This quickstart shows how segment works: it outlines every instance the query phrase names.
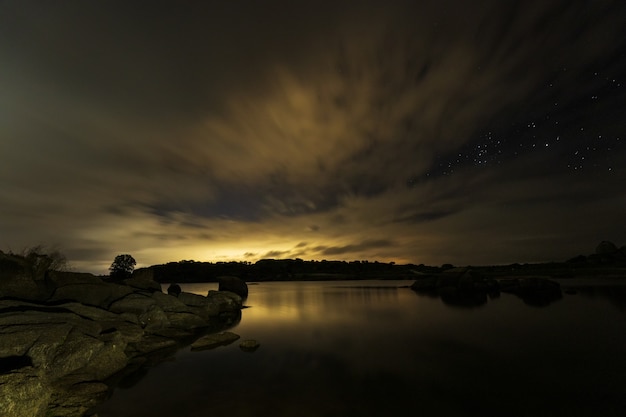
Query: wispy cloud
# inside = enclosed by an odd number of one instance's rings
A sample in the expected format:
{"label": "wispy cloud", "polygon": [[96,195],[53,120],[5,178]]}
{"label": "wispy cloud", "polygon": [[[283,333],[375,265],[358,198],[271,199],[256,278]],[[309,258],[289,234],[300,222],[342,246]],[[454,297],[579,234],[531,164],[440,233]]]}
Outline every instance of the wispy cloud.
{"label": "wispy cloud", "polygon": [[[487,132],[497,131],[511,146],[558,134],[562,126],[544,118],[556,115],[567,125],[563,139],[569,151],[578,145],[573,132],[592,119],[590,134],[621,135],[619,75],[624,72],[624,7],[618,2],[454,2],[446,0],[418,2],[360,2],[357,7],[322,1],[305,5],[277,2],[282,18],[269,7],[251,4],[245,13],[232,3],[209,7],[203,2],[189,3],[189,13],[172,14],[156,3],[147,9],[130,4],[75,2],[70,6],[1,2],[0,85],[0,231],[6,245],[20,246],[42,242],[63,245],[79,265],[102,270],[117,251],[131,252],[144,264],[180,259],[257,259],[261,257],[363,257],[437,263],[549,258],[515,243],[567,240],[555,254],[575,250],[574,237],[603,240],[618,220],[613,209],[624,202],[619,184],[625,173],[617,162],[610,175],[570,176],[555,162],[565,154],[511,156],[486,170],[461,165],[454,176],[425,175],[478,143]],[[541,133],[521,132],[517,126],[542,117]],[[613,147],[611,159],[623,161],[624,148]],[[602,225],[585,224],[585,215],[604,219]],[[597,105],[581,106],[581,100],[598,95]]]}

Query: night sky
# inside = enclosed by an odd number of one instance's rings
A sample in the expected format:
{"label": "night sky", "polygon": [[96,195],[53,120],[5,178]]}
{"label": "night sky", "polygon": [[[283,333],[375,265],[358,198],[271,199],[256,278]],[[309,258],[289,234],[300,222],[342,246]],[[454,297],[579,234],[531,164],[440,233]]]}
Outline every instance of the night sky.
{"label": "night sky", "polygon": [[90,1],[0,0],[0,250],[16,252],[41,243],[60,249],[76,270],[105,273],[116,254],[131,253],[141,266],[180,260],[253,262],[262,258],[361,260],[464,265],[559,261],[591,252],[602,239],[626,245],[626,4],[623,0],[425,1]]}

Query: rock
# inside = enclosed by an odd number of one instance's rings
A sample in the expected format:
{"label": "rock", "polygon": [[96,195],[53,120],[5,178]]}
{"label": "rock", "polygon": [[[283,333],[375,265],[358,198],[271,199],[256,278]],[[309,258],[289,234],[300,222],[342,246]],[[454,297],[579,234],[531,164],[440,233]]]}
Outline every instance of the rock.
{"label": "rock", "polygon": [[211,317],[212,322],[216,323],[215,322],[219,323],[219,327],[231,327],[235,325],[241,321],[242,315],[241,310],[234,310],[236,311],[221,312],[217,317],[217,321]]}
{"label": "rock", "polygon": [[169,313],[167,314],[169,322],[171,327],[179,329],[188,329],[192,330],[202,328],[210,326],[209,325],[208,321],[195,314],[191,313],[186,313]]}
{"label": "rock", "polygon": [[162,308],[166,312],[192,312],[193,310],[185,303],[173,295],[165,294],[161,292],[155,292],[150,296],[155,300],[157,305]]}
{"label": "rock", "polygon": [[50,295],[43,285],[39,285],[29,276],[25,274],[18,275],[14,275],[11,279],[5,279],[0,276],[0,298],[14,298],[35,301],[45,301]]}
{"label": "rock", "polygon": [[[91,360],[96,358],[98,353],[101,351],[105,343],[93,337],[88,336],[76,329],[71,329],[62,344],[59,344],[53,352],[47,353],[50,358],[45,361],[47,374],[50,379],[57,379],[61,377],[86,366]],[[30,357],[32,349],[28,352]]]}
{"label": "rock", "polygon": [[237,277],[231,276],[222,276],[218,278],[219,285],[218,290],[221,291],[229,291],[239,295],[242,299],[246,299],[248,295],[248,287],[246,283],[241,279]]}
{"label": "rock", "polygon": [[47,278],[48,282],[55,287],[55,288],[73,284],[100,284],[105,282],[101,278],[89,273],[83,273],[60,271],[49,271]]}
{"label": "rock", "polygon": [[139,315],[139,320],[140,324],[146,332],[150,332],[155,330],[170,326],[169,319],[167,315],[160,307],[156,305],[152,305],[147,311]]}
{"label": "rock", "polygon": [[94,354],[89,351],[103,344],[97,339],[102,327],[97,323],[82,319],[70,313],[57,313],[53,314],[34,311],[30,311],[17,314],[0,314],[0,356],[26,356],[31,360],[34,367],[44,370],[49,377],[53,378],[70,371],[69,368],[58,368],[62,367],[72,367],[76,369],[86,363],[77,356],[83,357]]}
{"label": "rock", "polygon": [[88,375],[91,381],[93,379],[101,381],[105,380],[125,368],[129,364],[129,359],[126,353],[126,349],[128,342],[123,333],[119,331],[114,331],[99,335],[99,339],[105,343],[102,346],[89,361],[80,371]]}
{"label": "rock", "polygon": [[186,292],[182,292],[177,296],[177,300],[188,306],[200,307],[205,306],[210,302],[206,297],[199,295],[191,293]]}
{"label": "rock", "polygon": [[151,332],[152,335],[170,339],[181,340],[190,338],[195,335],[193,329],[177,328],[169,327],[171,328],[164,328],[155,330]]}
{"label": "rock", "polygon": [[151,353],[156,351],[176,347],[178,342],[169,338],[159,336],[155,335],[151,335],[143,338],[138,343],[129,344],[137,353],[144,354]]}
{"label": "rock", "polygon": [[251,340],[245,340],[241,342],[239,346],[242,351],[247,352],[253,352],[257,350],[260,346],[260,344],[258,341],[250,339]]}
{"label": "rock", "polygon": [[132,293],[112,303],[109,308],[110,311],[116,313],[130,313],[138,315],[138,316],[145,313],[153,306],[157,304],[155,299],[146,295],[136,293]]}
{"label": "rock", "polygon": [[521,298],[526,304],[534,306],[546,306],[562,298],[561,288],[559,283],[545,278],[537,277],[527,277],[523,278],[501,280],[499,284],[502,292],[514,294]]}
{"label": "rock", "polygon": [[240,296],[234,293],[227,291],[209,291],[207,297],[207,304],[203,307],[208,315],[212,316],[216,316],[224,312],[230,312],[242,309],[242,300]]}
{"label": "rock", "polygon": [[182,291],[180,286],[177,284],[174,283],[170,284],[167,290],[167,293],[171,295],[178,296],[181,292]]}
{"label": "rock", "polygon": [[114,302],[128,295],[133,293],[133,289],[127,286],[118,284],[100,282],[98,283],[91,283],[71,284],[56,288],[52,296],[49,300],[51,302],[61,302],[76,301],[81,303],[106,309]]}
{"label": "rock", "polygon": [[56,381],[53,385],[53,391],[46,415],[58,417],[82,417],[91,408],[106,399],[109,389],[107,385],[101,382],[89,380],[89,375],[79,373],[70,375]]}
{"label": "rock", "polygon": [[436,292],[438,289],[438,279],[435,277],[424,277],[416,280],[410,287],[414,291],[419,292],[417,293]]}
{"label": "rock", "polygon": [[15,417],[35,417],[44,416],[48,408],[53,389],[47,382],[34,368],[31,367],[23,371],[0,374],[0,416]]}
{"label": "rock", "polygon": [[499,296],[499,288],[496,280],[483,278],[477,271],[470,268],[465,267],[463,268],[450,268],[438,275],[419,278],[412,284],[410,288],[417,293],[441,298],[442,302],[448,305],[462,307],[476,307],[481,306],[487,303],[489,297],[493,298]]}
{"label": "rock", "polygon": [[144,278],[138,278],[133,275],[133,277],[123,280],[122,283],[137,289],[143,290],[151,292],[162,292],[161,285],[157,282],[153,280]]}
{"label": "rock", "polygon": [[28,326],[28,327],[16,325],[4,326],[0,323],[0,357],[23,357],[39,338],[41,334],[47,327],[43,325],[39,326]]}
{"label": "rock", "polygon": [[142,337],[144,337],[145,333],[144,329],[139,324],[137,319],[137,323],[133,323],[128,321],[108,321],[100,323],[103,329],[99,337],[103,337],[103,335],[114,332],[118,332],[122,335],[123,339],[126,343],[130,343],[140,341]]}
{"label": "rock", "polygon": [[[134,276],[121,284],[108,283],[90,274],[49,272],[33,274],[16,258],[0,253],[0,375],[0,416],[22,417],[65,416],[82,416],[107,396],[108,387],[101,381],[119,377],[139,362],[154,363],[164,360],[180,347],[179,341],[187,343],[203,328],[223,329],[241,319],[241,296],[227,291],[212,291],[206,297],[181,292],[181,298],[163,293],[148,275]],[[225,343],[232,335],[217,336],[219,343]]]}
{"label": "rock", "polygon": [[65,309],[83,318],[86,318],[100,323],[104,322],[127,321],[138,323],[137,319],[135,314],[127,314],[123,313],[119,314],[99,308],[74,302],[57,305],[56,307]]}
{"label": "rock", "polygon": [[191,346],[192,350],[203,350],[212,349],[221,346],[227,345],[232,343],[240,338],[240,336],[234,333],[230,332],[222,332],[222,333],[206,335],[196,340]]}

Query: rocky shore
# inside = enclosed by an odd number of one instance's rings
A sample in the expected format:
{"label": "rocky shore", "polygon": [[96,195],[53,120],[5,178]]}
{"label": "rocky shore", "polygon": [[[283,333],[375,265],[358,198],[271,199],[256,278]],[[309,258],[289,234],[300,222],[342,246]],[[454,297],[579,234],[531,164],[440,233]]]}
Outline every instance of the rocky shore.
{"label": "rocky shore", "polygon": [[462,268],[452,268],[436,275],[422,275],[409,287],[418,294],[434,297],[438,297],[447,305],[462,307],[477,307],[485,304],[491,298],[498,298],[501,292],[513,294],[522,299],[525,304],[539,307],[548,305],[562,298],[562,291],[559,283],[544,277],[532,276],[509,277],[505,279],[498,279],[484,276],[480,271],[469,267]]}
{"label": "rocky shore", "polygon": [[34,271],[22,257],[0,253],[0,399],[0,416],[22,417],[89,416],[93,407],[107,398],[112,381],[173,352],[181,346],[188,345],[205,335],[221,332],[237,323],[241,319],[242,296],[230,291],[211,291],[205,296],[182,292],[171,295],[162,292],[160,285],[148,276],[136,276],[120,282],[108,282],[91,274],[50,271]]}

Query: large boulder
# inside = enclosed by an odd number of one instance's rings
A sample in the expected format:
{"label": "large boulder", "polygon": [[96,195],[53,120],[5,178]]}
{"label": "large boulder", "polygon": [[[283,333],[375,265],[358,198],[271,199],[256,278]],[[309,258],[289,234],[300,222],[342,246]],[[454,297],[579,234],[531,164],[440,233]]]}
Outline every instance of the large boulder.
{"label": "large boulder", "polygon": [[205,297],[197,294],[185,292],[181,292],[177,297],[177,300],[188,306],[199,307],[206,306],[210,301]]}
{"label": "large boulder", "polygon": [[209,291],[207,297],[207,303],[204,307],[208,314],[212,316],[218,316],[220,313],[238,311],[242,308],[242,299],[238,294],[227,291]]}
{"label": "large boulder", "polygon": [[222,276],[218,278],[219,285],[218,290],[221,291],[229,291],[239,295],[242,299],[246,299],[248,295],[248,287],[246,283],[241,279],[237,277],[231,276]]}
{"label": "large boulder", "polygon": [[438,285],[438,281],[437,277],[431,276],[419,277],[421,278],[416,279],[410,287],[412,290],[418,293],[433,293],[437,294],[439,286]]}
{"label": "large boulder", "polygon": [[521,278],[501,280],[499,284],[502,292],[514,294],[521,298],[526,304],[541,307],[546,306],[562,298],[562,291],[559,283],[543,277],[526,277]]}
{"label": "large boulder", "polygon": [[181,286],[175,283],[173,283],[169,285],[167,289],[167,293],[170,295],[178,296],[182,291]]}
{"label": "large boulder", "polygon": [[137,277],[136,278],[134,274],[131,278],[126,279],[122,281],[123,284],[141,290],[152,292],[162,292],[161,284],[155,281],[142,276]]}
{"label": "large boulder", "polygon": [[[54,351],[49,350],[45,356],[42,355],[42,360],[38,360],[40,366],[46,365],[47,376],[51,379],[57,379],[70,373],[86,366],[92,359],[96,359],[105,344],[106,343],[92,336],[90,336],[74,328],[69,331],[62,343],[57,346]],[[45,349],[50,345],[38,344]],[[30,349],[29,354],[32,358],[32,353],[35,349]]]}
{"label": "large boulder", "polygon": [[110,305],[109,310],[114,313],[130,313],[138,315],[145,313],[153,306],[157,304],[156,300],[149,296],[139,293],[132,293],[114,302]]}
{"label": "large boulder", "polygon": [[129,362],[129,358],[126,353],[126,348],[128,344],[128,340],[122,331],[115,330],[110,330],[99,335],[99,340],[103,343],[95,354],[79,371],[98,381],[103,381],[125,368]]}
{"label": "large boulder", "polygon": [[114,302],[121,299],[134,292],[131,287],[119,284],[107,283],[101,281],[92,283],[74,283],[58,287],[48,301],[53,302],[61,302],[76,301],[81,303],[106,309]]}
{"label": "large boulder", "polygon": [[204,319],[199,315],[194,313],[178,312],[173,312],[167,314],[170,326],[177,329],[193,330],[208,327],[209,325],[208,321]]}
{"label": "large boulder", "polygon": [[486,304],[489,298],[497,297],[499,294],[499,289],[497,281],[483,277],[476,270],[469,268],[449,268],[440,274],[433,276],[427,276],[419,278],[409,287],[414,291],[420,294],[428,295],[434,297],[439,297],[445,304],[460,307],[477,307]]}
{"label": "large boulder", "polygon": [[46,279],[53,288],[61,287],[72,284],[99,284],[104,282],[101,278],[89,273],[82,273],[63,271],[50,271],[47,275]]}
{"label": "large boulder", "polygon": [[162,308],[157,305],[152,305],[147,311],[139,315],[139,320],[140,324],[146,332],[150,333],[156,330],[168,327],[171,325],[168,315],[164,312]]}
{"label": "large boulder", "polygon": [[166,312],[192,312],[192,309],[189,308],[189,304],[184,302],[184,299],[180,299],[175,296],[167,294],[160,292],[154,292],[151,296],[160,307]]}

